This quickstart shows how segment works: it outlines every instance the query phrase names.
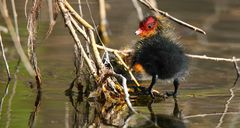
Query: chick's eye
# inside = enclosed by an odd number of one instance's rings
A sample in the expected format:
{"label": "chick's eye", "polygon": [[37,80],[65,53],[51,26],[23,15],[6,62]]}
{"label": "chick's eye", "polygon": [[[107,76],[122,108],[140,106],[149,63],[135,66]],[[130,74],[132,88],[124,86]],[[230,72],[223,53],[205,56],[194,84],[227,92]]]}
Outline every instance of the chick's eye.
{"label": "chick's eye", "polygon": [[152,28],[152,24],[151,24],[147,26],[149,30],[150,29]]}
{"label": "chick's eye", "polygon": [[152,29],[154,25],[154,23],[149,23],[147,26],[148,29]]}

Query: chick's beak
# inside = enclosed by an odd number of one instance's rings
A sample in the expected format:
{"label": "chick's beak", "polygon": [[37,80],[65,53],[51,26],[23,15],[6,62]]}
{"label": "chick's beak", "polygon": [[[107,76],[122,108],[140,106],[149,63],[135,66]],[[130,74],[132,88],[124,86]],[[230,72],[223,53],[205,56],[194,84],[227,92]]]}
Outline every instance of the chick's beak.
{"label": "chick's beak", "polygon": [[139,28],[135,33],[135,35],[138,35],[142,33],[142,30]]}

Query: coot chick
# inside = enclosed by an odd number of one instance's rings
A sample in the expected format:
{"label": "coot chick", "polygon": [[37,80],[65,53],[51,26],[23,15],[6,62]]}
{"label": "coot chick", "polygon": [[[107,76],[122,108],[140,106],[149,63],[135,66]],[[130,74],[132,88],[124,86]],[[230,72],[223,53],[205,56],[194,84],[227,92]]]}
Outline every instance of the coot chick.
{"label": "coot chick", "polygon": [[172,28],[165,24],[166,20],[158,18],[154,16],[149,16],[139,23],[139,29],[134,33],[142,38],[136,43],[135,47],[135,51],[132,60],[132,67],[135,65],[141,65],[145,71],[147,73],[152,76],[152,80],[150,85],[148,88],[150,95],[154,98],[152,91],[152,89],[157,79],[167,80],[172,79],[173,80],[174,90],[173,92],[167,92],[166,95],[176,97],[179,85],[179,80],[183,78],[187,72],[188,66],[188,60],[184,53],[183,49],[176,40],[173,36],[169,36]]}

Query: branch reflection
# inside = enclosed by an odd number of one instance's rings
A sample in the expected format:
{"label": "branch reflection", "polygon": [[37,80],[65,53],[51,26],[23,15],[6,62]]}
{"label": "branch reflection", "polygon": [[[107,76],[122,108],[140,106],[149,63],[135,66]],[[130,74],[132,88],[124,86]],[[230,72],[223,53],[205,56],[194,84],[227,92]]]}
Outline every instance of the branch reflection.
{"label": "branch reflection", "polygon": [[42,93],[40,89],[38,89],[36,99],[35,100],[34,109],[30,114],[28,124],[29,128],[33,128],[36,120],[38,111],[39,111],[40,105],[42,94]]}
{"label": "branch reflection", "polygon": [[98,101],[95,99],[91,101],[85,97],[82,96],[82,93],[78,93],[77,95],[73,95],[77,93],[72,92],[72,94],[68,95],[68,96],[73,108],[72,116],[69,116],[73,118],[71,119],[73,120],[69,121],[69,126],[74,128],[81,127],[104,127],[108,126],[115,127],[121,127],[125,125],[125,123],[129,117],[130,114],[127,112],[129,112],[128,107],[124,102],[122,103],[116,102]]}

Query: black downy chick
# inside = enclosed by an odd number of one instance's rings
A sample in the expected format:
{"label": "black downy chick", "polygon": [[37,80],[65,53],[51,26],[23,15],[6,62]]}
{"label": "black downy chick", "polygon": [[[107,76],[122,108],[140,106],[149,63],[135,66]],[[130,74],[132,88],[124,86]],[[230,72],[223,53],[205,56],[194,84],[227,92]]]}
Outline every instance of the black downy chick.
{"label": "black downy chick", "polygon": [[167,31],[168,28],[164,26],[160,19],[159,19],[154,16],[149,16],[139,23],[139,28],[135,33],[135,34],[140,36],[141,40],[138,41],[135,46],[135,52],[132,59],[132,66],[137,65],[141,65],[145,71],[147,73],[152,76],[152,80],[150,85],[148,88],[149,93],[151,94],[152,98],[154,98],[154,95],[152,93],[152,89],[157,79],[167,80],[168,79],[173,79],[174,91],[172,92],[167,92],[166,95],[176,97],[179,85],[179,79],[183,78],[187,72],[188,66],[188,60],[184,53],[183,49],[181,47],[175,39],[171,39],[171,36],[168,36]]}

